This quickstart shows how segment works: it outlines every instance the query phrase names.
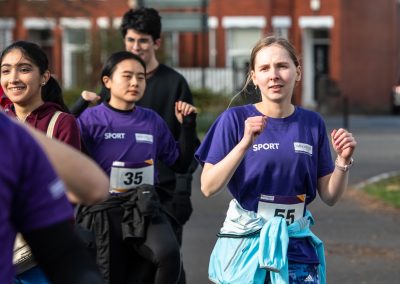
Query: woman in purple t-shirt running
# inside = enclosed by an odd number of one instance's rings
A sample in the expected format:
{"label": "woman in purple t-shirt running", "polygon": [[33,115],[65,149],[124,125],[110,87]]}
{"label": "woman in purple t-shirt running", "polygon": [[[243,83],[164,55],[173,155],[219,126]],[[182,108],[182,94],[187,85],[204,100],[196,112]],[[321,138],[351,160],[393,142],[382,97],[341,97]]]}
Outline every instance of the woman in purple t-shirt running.
{"label": "woman in purple t-shirt running", "polygon": [[[307,237],[289,226],[305,217],[309,223],[307,206],[318,193],[323,202],[330,206],[336,203],[347,187],[349,170],[353,162],[352,156],[357,143],[352,134],[343,128],[331,131],[331,142],[337,155],[335,165],[332,161],[329,142],[324,123],[319,114],[292,104],[294,87],[301,79],[301,67],[294,48],[286,39],[270,36],[262,39],[256,44],[251,53],[247,83],[252,82],[263,100],[258,103],[230,108],[221,115],[210,129],[196,153],[197,158],[203,166],[201,177],[201,190],[206,197],[212,196],[227,186],[236,201],[231,206],[244,213],[262,218],[261,224],[265,223],[266,230],[276,216],[283,217],[290,229],[286,234],[292,237],[284,247],[285,254],[275,255],[272,261],[288,262],[288,272],[284,281],[291,283],[319,283],[323,281],[324,273],[318,274],[319,268],[324,266],[324,259],[311,242],[309,227]],[[224,283],[244,283],[231,280],[250,273],[229,273],[229,269],[237,259],[228,259],[224,253],[220,254],[216,252],[212,257],[210,265],[210,279],[218,283],[223,279]],[[237,218],[226,223],[229,228],[223,228],[222,232],[234,230],[232,224],[242,220],[236,216],[231,216],[228,210],[228,217]],[[269,236],[265,245],[275,246],[276,239]],[[249,222],[241,230],[249,233],[254,231]],[[280,270],[272,267],[272,281]],[[222,270],[217,270],[223,261],[228,261]],[[219,238],[216,248],[222,242]],[[283,235],[275,235],[279,239]],[[261,268],[260,273],[266,273]]]}
{"label": "woman in purple t-shirt running", "polygon": [[[97,257],[105,279],[111,283],[124,283],[132,278],[137,281],[138,276],[132,268],[140,266],[138,255],[152,262],[155,266],[154,283],[176,283],[179,277],[181,264],[179,246],[167,217],[162,210],[153,210],[160,207],[158,185],[158,179],[156,163],[162,161],[176,171],[185,172],[193,159],[195,140],[195,108],[190,104],[180,101],[175,104],[176,119],[181,123],[183,128],[178,145],[163,119],[155,112],[149,109],[137,106],[136,102],[142,98],[146,85],[146,71],[144,62],[139,56],[129,52],[123,51],[112,54],[103,67],[101,76],[103,85],[110,90],[110,101],[85,110],[78,118],[78,124],[81,130],[83,140],[90,156],[110,175],[110,198],[99,206],[82,209],[77,218],[81,224],[95,224],[86,228],[93,230],[96,235]],[[101,230],[108,226],[110,230]],[[109,242],[102,241],[108,238]]]}

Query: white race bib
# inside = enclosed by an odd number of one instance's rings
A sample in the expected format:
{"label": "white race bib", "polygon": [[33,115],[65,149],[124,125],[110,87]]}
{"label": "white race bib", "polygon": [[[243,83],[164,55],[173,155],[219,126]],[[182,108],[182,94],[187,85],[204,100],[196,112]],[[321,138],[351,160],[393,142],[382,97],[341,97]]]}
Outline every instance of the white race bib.
{"label": "white race bib", "polygon": [[287,224],[289,225],[296,221],[304,216],[305,204],[305,200],[306,196],[304,193],[303,195],[291,196],[282,196],[262,195],[260,196],[258,206],[258,212],[260,216],[267,221],[275,216],[279,216],[285,219]]}
{"label": "white race bib", "polygon": [[114,193],[118,193],[125,192],[129,190],[137,187],[144,184],[154,185],[154,168],[153,161],[152,160],[141,163],[134,163],[126,162],[114,161],[111,169],[110,180],[110,192]]}

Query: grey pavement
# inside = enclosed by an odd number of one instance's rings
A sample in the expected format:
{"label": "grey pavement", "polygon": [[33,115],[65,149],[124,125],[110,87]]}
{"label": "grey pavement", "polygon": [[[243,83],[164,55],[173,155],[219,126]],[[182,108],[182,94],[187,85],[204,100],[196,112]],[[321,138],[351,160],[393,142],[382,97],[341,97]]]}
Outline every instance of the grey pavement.
{"label": "grey pavement", "polygon": [[[327,283],[400,283],[400,210],[394,210],[368,197],[361,191],[355,188],[361,183],[372,177],[379,176],[384,173],[400,171],[400,116],[350,116],[348,126],[358,140],[358,146],[354,157],[355,163],[350,175],[350,185],[348,191],[338,203],[332,207],[325,206],[318,198],[310,207],[316,221],[313,231],[325,242],[325,249],[327,264]],[[216,239],[215,235],[222,224],[231,197],[226,190],[214,197],[206,199],[200,194],[199,175],[199,169],[195,175],[193,187],[193,203],[194,211],[190,221],[186,224],[184,232],[183,255],[188,284],[210,283],[207,278],[208,260]],[[343,119],[339,117],[325,117],[328,131],[343,126]]]}

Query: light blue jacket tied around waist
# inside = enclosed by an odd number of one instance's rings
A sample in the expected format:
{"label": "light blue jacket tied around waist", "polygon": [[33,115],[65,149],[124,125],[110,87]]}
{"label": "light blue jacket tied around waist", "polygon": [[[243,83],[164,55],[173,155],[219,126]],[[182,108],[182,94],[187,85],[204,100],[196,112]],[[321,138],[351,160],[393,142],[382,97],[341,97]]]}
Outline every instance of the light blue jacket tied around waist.
{"label": "light blue jacket tied around waist", "polygon": [[289,283],[287,252],[289,238],[309,237],[316,250],[319,260],[319,279],[321,284],[326,284],[326,278],[324,248],[321,240],[311,232],[310,227],[314,224],[314,220],[310,212],[307,210],[305,216],[288,226],[283,218],[279,217],[275,217],[265,222],[265,220],[255,212],[243,209],[234,198],[230,203],[226,218],[222,227],[218,235],[219,237],[215,245],[210,258],[209,269],[209,278],[212,282],[220,284],[264,284],[267,271],[271,271],[270,275],[272,284],[281,283]]}

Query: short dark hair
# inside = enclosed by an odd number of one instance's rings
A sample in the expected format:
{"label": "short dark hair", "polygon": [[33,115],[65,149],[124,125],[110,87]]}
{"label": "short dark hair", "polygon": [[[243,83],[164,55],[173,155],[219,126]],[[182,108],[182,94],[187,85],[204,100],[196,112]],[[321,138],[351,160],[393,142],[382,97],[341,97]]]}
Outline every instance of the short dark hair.
{"label": "short dark hair", "polygon": [[153,40],[158,40],[161,36],[161,17],[158,12],[158,11],[152,8],[141,8],[133,10],[133,9],[126,12],[123,16],[120,28],[120,31],[124,39],[128,30],[132,29],[140,33],[147,34],[152,36]]}
{"label": "short dark hair", "polygon": [[146,72],[146,66],[142,58],[137,55],[130,52],[124,51],[120,51],[114,53],[108,58],[103,67],[101,74],[101,81],[104,87],[104,83],[102,79],[104,76],[111,77],[115,70],[117,65],[121,62],[125,60],[130,59],[134,60],[138,62],[143,66],[145,74]]}

